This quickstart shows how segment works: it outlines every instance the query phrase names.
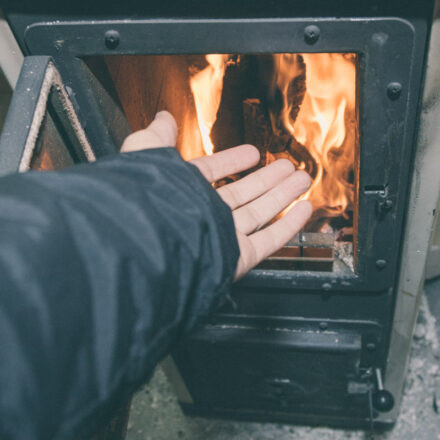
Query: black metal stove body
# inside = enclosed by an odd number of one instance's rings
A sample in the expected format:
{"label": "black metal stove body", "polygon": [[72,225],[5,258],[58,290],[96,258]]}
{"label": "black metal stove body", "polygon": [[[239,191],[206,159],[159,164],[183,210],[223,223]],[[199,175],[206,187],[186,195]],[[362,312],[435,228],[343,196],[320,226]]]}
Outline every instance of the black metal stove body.
{"label": "black metal stove body", "polygon": [[[358,75],[359,128],[360,140],[358,195],[358,230],[355,272],[349,273],[267,270],[254,270],[234,287],[232,301],[177,348],[166,366],[179,381],[179,397],[184,408],[192,412],[310,423],[328,423],[349,426],[361,425],[368,420],[368,392],[375,369],[385,370],[393,317],[401,244],[411,172],[426,47],[433,5],[429,0],[406,7],[394,2],[370,2],[361,8],[342,2],[337,7],[313,1],[306,7],[286,2],[273,5],[255,4],[250,11],[237,2],[229,8],[195,4],[184,11],[155,6],[146,11],[127,7],[130,12],[111,6],[107,15],[94,11],[81,13],[73,7],[70,13],[47,9],[48,15],[36,14],[31,6],[6,6],[4,11],[25,54],[42,56],[31,61],[43,67],[52,63],[59,71],[79,123],[96,158],[115,151],[128,130],[103,63],[85,64],[81,58],[115,54],[266,53],[348,52],[357,54],[359,62]],[[4,171],[18,168],[25,146],[23,140],[14,150],[12,138],[7,149],[3,138],[0,158]],[[11,107],[9,125],[18,117],[19,109]],[[23,93],[23,80],[17,85],[16,94]]]}

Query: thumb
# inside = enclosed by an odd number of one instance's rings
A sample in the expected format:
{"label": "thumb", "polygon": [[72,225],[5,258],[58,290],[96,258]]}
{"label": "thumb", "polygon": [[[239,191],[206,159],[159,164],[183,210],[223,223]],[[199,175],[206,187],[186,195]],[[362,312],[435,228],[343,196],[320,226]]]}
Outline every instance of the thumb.
{"label": "thumb", "polygon": [[124,141],[120,152],[128,152],[154,148],[175,146],[177,135],[177,125],[173,116],[168,111],[162,111],[157,113],[151,124],[147,128],[135,132],[129,135]]}

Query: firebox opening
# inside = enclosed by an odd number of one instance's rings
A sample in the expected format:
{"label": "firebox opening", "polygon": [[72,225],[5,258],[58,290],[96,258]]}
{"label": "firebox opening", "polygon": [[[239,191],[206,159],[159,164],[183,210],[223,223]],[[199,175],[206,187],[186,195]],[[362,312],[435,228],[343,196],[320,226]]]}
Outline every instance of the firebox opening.
{"label": "firebox opening", "polygon": [[[359,144],[357,84],[358,58],[355,53],[276,53],[270,54],[147,55],[143,56],[107,56],[105,61],[118,96],[133,130],[144,128],[159,110],[169,110],[177,120],[179,131],[177,147],[186,160],[214,153],[236,145],[247,143],[255,145],[260,151],[261,159],[258,166],[264,166],[280,158],[288,159],[299,169],[307,171],[313,179],[312,188],[301,198],[310,200],[314,207],[314,214],[304,229],[281,250],[270,257],[260,265],[260,269],[322,271],[327,272],[354,271],[357,227],[358,173]],[[234,175],[217,183],[218,186],[239,179],[242,175]]]}

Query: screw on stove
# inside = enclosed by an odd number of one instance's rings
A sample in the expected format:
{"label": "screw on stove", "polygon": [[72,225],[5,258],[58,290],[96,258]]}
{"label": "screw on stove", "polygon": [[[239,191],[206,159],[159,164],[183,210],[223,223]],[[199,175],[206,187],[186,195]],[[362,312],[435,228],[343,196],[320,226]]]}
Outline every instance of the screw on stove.
{"label": "screw on stove", "polygon": [[120,41],[120,35],[118,31],[114,30],[109,30],[104,34],[105,40],[105,44],[108,49],[114,49],[119,45]]}
{"label": "screw on stove", "polygon": [[308,25],[304,30],[304,39],[307,44],[315,44],[318,40],[320,36],[320,30],[318,26],[314,25]]}
{"label": "screw on stove", "polygon": [[388,84],[387,89],[387,95],[390,100],[396,100],[400,97],[402,90],[402,84],[398,82],[392,82]]}

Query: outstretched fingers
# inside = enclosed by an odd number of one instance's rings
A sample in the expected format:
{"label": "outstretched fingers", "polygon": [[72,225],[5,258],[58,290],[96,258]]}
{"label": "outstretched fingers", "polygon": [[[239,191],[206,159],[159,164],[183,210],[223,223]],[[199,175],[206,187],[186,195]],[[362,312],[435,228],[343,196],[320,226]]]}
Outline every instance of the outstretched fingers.
{"label": "outstretched fingers", "polygon": [[301,201],[296,203],[288,213],[280,219],[264,229],[249,236],[240,234],[238,238],[241,253],[236,272],[236,280],[242,276],[253,267],[285,245],[292,237],[296,235],[309,219],[313,211],[311,203],[307,201]]}
{"label": "outstretched fingers", "polygon": [[247,235],[257,230],[265,225],[287,207],[310,187],[311,181],[310,176],[303,171],[296,171],[270,190],[252,202],[237,209],[233,213],[236,228],[241,232]]}
{"label": "outstretched fingers", "polygon": [[239,180],[224,186],[218,189],[219,194],[225,203],[233,210],[255,199],[275,186],[294,172],[296,167],[287,159],[279,159],[267,166],[258,170]]}

